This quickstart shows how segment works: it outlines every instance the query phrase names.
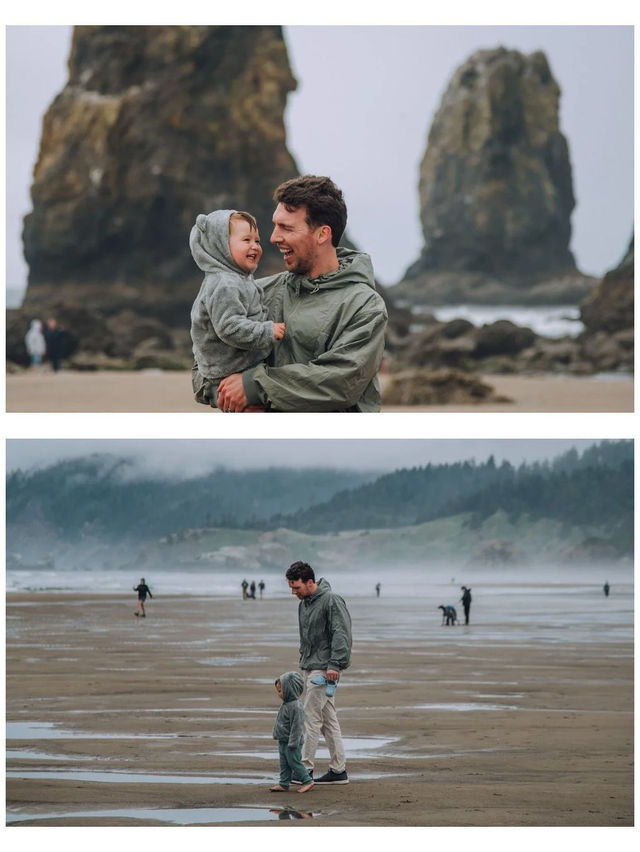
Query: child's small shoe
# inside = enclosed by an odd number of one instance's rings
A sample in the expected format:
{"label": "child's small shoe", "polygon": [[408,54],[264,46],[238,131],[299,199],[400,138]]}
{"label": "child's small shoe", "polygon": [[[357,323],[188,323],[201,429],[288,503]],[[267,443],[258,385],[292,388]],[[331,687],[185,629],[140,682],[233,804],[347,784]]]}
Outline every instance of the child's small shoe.
{"label": "child's small shoe", "polygon": [[319,675],[311,678],[311,682],[317,685],[326,685],[325,694],[330,697],[334,695],[336,690],[337,685],[338,685],[336,681],[328,681],[324,675]]}

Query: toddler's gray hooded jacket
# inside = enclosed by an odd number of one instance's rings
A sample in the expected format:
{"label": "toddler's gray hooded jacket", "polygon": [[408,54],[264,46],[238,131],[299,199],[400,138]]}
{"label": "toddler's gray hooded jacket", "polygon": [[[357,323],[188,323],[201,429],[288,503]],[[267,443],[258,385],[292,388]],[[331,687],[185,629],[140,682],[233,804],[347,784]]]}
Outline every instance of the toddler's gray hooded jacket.
{"label": "toddler's gray hooded jacket", "polygon": [[232,259],[229,249],[229,220],[233,210],[217,210],[207,215],[199,214],[190,234],[189,244],[194,261],[206,275],[191,310],[191,335],[195,360],[200,373],[208,379],[219,380],[232,373],[241,372],[258,364],[266,358],[274,345],[274,324],[267,319],[267,312],[264,306],[262,290],[250,274],[244,273]]}
{"label": "toddler's gray hooded jacket", "polygon": [[300,697],[304,688],[304,681],[300,673],[292,671],[283,674],[280,678],[283,697],[283,701],[276,718],[273,730],[273,738],[280,741],[287,741],[288,746],[295,747],[301,746],[303,742],[304,720],[304,708]]}

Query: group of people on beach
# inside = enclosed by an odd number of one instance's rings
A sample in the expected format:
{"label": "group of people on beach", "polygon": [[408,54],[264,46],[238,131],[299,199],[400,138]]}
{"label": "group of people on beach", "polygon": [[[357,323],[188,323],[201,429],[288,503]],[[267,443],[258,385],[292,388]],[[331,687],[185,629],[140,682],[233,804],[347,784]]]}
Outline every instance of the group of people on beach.
{"label": "group of people on beach", "polygon": [[243,599],[256,599],[256,591],[258,588],[260,597],[262,600],[266,585],[262,579],[257,586],[254,580],[250,583],[244,578],[241,585]]}
{"label": "group of people on beach", "polygon": [[46,357],[49,361],[54,372],[58,372],[62,355],[62,333],[58,326],[58,321],[53,317],[49,317],[44,325],[41,320],[36,318],[32,319],[24,340],[31,367],[35,368],[40,367]]}
{"label": "group of people on beach", "polygon": [[249,212],[224,209],[198,215],[188,241],[195,262],[205,275],[191,310],[191,333],[194,357],[192,384],[196,401],[225,412],[288,411],[328,412],[333,411],[371,412],[381,408],[377,374],[382,361],[387,314],[383,299],[376,290],[372,265],[368,254],[338,246],[346,228],[347,210],[341,190],[327,177],[306,175],[286,181],[276,188],[271,241],[280,252],[286,271],[257,281],[254,276],[263,252],[256,220]]}
{"label": "group of people on beach", "polygon": [[[449,626],[455,625],[458,621],[457,611],[453,605],[441,605],[437,606],[442,612],[442,625]],[[469,624],[470,609],[472,600],[471,589],[463,585],[461,588],[462,594],[460,601],[463,607],[465,619],[465,625]]]}

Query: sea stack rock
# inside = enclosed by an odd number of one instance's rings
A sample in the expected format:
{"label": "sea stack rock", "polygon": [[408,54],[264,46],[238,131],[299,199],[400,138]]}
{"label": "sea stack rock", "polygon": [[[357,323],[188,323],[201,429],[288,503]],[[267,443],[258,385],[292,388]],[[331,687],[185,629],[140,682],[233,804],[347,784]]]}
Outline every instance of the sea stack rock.
{"label": "sea stack rock", "polygon": [[41,144],[32,187],[33,211],[24,219],[24,249],[30,272],[24,307],[33,310],[56,305],[99,309],[108,317],[125,310],[189,329],[189,309],[202,277],[190,255],[187,237],[198,213],[220,208],[247,209],[257,216],[266,249],[260,271],[265,275],[283,268],[278,255],[268,247],[274,186],[299,172],[286,146],[283,116],[288,93],[296,88],[280,26],[81,26],[74,29],[67,84],[53,102],[44,119]]}
{"label": "sea stack rock", "polygon": [[420,258],[410,267],[397,291],[414,303],[440,304],[464,301],[479,303],[513,302],[522,304],[576,302],[586,296],[594,281],[578,272],[569,245],[571,233],[570,215],[575,205],[567,141],[559,129],[558,107],[560,91],[542,51],[526,56],[517,51],[502,48],[478,51],[457,69],[434,118],[420,170],[419,193],[424,245]]}
{"label": "sea stack rock", "polygon": [[603,371],[613,371],[633,373],[634,369],[634,238],[632,237],[625,255],[618,266],[608,272],[581,306],[581,317],[585,329],[578,339],[581,357],[594,364],[594,368]]}

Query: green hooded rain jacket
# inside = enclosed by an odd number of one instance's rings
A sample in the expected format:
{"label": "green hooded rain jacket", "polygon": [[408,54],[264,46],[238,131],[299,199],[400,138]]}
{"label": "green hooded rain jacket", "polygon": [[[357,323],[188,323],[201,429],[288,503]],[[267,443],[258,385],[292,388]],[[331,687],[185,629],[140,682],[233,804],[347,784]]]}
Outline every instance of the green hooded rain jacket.
{"label": "green hooded rain jacket", "polygon": [[324,578],[320,578],[316,592],[312,595],[300,601],[298,611],[300,639],[300,667],[304,670],[318,669],[322,670],[333,669],[339,671],[347,668],[350,664],[352,642],[351,619],[344,600],[338,595],[332,592],[330,585]]}
{"label": "green hooded rain jacket", "polygon": [[271,320],[288,324],[285,337],[273,351],[267,363],[243,372],[243,386],[250,406],[269,404],[273,411],[323,412],[336,411],[373,412],[381,409],[380,393],[377,375],[383,353],[387,314],[383,299],[375,288],[373,268],[368,254],[338,247],[339,269],[313,279],[287,272],[259,280]]}

